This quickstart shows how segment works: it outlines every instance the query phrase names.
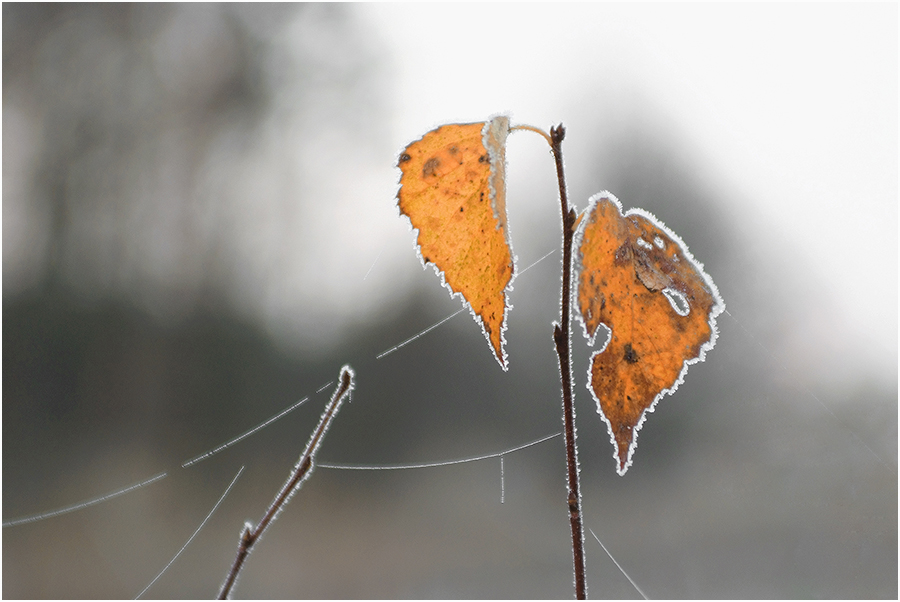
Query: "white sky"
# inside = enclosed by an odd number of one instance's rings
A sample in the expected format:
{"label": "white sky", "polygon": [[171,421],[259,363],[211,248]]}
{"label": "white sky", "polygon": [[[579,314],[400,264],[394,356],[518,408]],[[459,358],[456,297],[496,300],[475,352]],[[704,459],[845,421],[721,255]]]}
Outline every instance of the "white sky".
{"label": "white sky", "polygon": [[[271,35],[295,57],[272,71],[284,78],[273,110],[248,147],[243,136],[220,143],[197,190],[180,191],[210,213],[200,237],[227,239],[238,306],[263,320],[276,337],[314,349],[337,345],[360,325],[399,309],[403,296],[427,279],[444,295],[432,273],[423,274],[412,247],[413,238],[394,203],[398,178],[395,153],[440,123],[480,121],[505,111],[517,122],[545,127],[562,121],[568,129],[565,151],[572,203],[583,208],[595,182],[632,204],[602,179],[601,135],[637,122],[682,152],[700,184],[717,194],[741,237],[734,246],[778,286],[791,283],[796,307],[756,327],[782,330],[778,360],[802,356],[824,374],[855,373],[864,366],[879,374],[897,370],[898,13],[896,4],[422,4],[348,4],[351,23],[332,24],[319,6],[297,12],[295,20]],[[555,180],[545,144],[535,135],[515,134],[508,143],[510,232],[514,251],[526,264],[545,254],[558,239]],[[4,275],[37,273],[27,258],[38,257],[34,224],[45,218],[25,187],[41,130],[27,99],[4,98],[4,126],[16,152],[4,154]],[[139,220],[168,215],[158,207],[160,198],[182,212],[188,205],[174,192],[148,185],[146,197],[127,200],[140,225],[138,240],[122,241],[124,284],[131,287],[130,269],[164,282],[185,271],[177,255],[156,257],[148,250],[175,248]],[[366,92],[347,94],[346,80],[372,83],[372,111],[367,113]],[[220,53],[214,43],[187,65],[205,64]],[[353,72],[374,46],[372,69],[359,77]],[[530,206],[525,198],[552,198],[554,207]],[[182,288],[173,285],[168,293],[178,302]],[[537,240],[552,218],[551,236]],[[722,290],[730,310],[741,310]],[[101,243],[97,257],[112,256]],[[446,296],[451,313],[460,306]],[[161,183],[179,180],[164,174]]]}
{"label": "white sky", "polygon": [[[897,359],[897,33],[897,4],[703,4],[621,4],[363,5],[359,10],[393,54],[397,87],[391,101],[398,147],[442,122],[480,120],[500,111],[511,111],[513,119],[545,127],[563,121],[574,135],[579,117],[606,94],[622,99],[648,99],[678,131],[694,157],[703,157],[709,167],[703,176],[735,192],[749,232],[790,241],[809,258],[809,265],[841,308],[866,308],[841,316],[847,329],[865,339],[880,365],[890,369]],[[570,156],[577,152],[574,140],[568,148]]]}

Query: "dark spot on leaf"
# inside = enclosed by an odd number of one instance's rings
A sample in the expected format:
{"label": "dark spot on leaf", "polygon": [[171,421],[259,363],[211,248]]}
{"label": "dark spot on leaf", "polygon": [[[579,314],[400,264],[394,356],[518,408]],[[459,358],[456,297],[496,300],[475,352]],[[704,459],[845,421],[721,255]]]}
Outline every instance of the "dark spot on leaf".
{"label": "dark spot on leaf", "polygon": [[624,360],[631,364],[636,364],[639,360],[638,354],[634,351],[630,343],[626,343],[624,346]]}
{"label": "dark spot on leaf", "polygon": [[616,250],[614,260],[616,265],[622,265],[632,260],[632,251],[630,246],[627,242],[623,244]]}
{"label": "dark spot on leaf", "polygon": [[435,175],[436,170],[440,165],[440,161],[437,157],[433,157],[428,159],[423,166],[423,170],[422,171],[423,177],[429,177]]}
{"label": "dark spot on leaf", "polygon": [[402,153],[399,159],[399,163],[403,163],[411,160],[411,156],[410,155],[406,153]]}
{"label": "dark spot on leaf", "polygon": [[486,154],[479,156],[479,162],[482,163],[487,163],[489,162],[489,158],[487,154]]}
{"label": "dark spot on leaf", "polygon": [[465,211],[463,210],[465,209],[461,206],[459,210],[461,212]]}

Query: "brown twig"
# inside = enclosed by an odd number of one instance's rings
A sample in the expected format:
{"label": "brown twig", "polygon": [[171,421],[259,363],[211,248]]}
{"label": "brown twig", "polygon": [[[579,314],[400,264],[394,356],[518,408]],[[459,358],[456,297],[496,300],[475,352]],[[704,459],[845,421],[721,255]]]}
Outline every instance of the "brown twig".
{"label": "brown twig", "polygon": [[567,498],[571,528],[576,595],[577,599],[586,599],[586,591],[583,526],[582,522],[575,426],[575,412],[572,391],[571,352],[571,331],[570,318],[571,294],[572,252],[576,213],[568,204],[563,165],[561,145],[565,135],[565,128],[561,124],[550,129],[552,151],[555,159],[558,179],[563,231],[563,264],[560,323],[554,325],[554,339],[559,359],[562,390],[568,485]]}
{"label": "brown twig", "polygon": [[354,387],[354,373],[348,365],[341,369],[340,381],[305,449],[301,455],[291,475],[274,500],[257,526],[253,528],[247,523],[241,536],[236,558],[219,593],[219,600],[228,598],[245,561],[255,543],[291,497],[311,474],[314,464],[314,457],[328,429],[344,400]]}

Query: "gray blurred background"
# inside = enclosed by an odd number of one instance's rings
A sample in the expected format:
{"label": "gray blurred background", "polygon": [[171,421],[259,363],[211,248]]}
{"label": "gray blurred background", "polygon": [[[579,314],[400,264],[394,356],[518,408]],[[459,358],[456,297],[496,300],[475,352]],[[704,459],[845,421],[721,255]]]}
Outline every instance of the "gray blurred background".
{"label": "gray blurred background", "polygon": [[[48,511],[103,495],[168,470],[162,481],[78,512],[2,529],[4,598],[127,598],[137,595],[190,537],[241,466],[247,467],[231,494],[175,564],[145,595],[152,598],[214,597],[232,560],[244,520],[259,520],[308,438],[343,363],[356,369],[358,387],[324,442],[319,461],[371,465],[440,461],[498,452],[561,431],[559,379],[550,328],[559,311],[559,252],[515,279],[507,339],[511,370],[501,372],[476,324],[465,312],[381,360],[375,357],[460,308],[415,256],[414,235],[395,209],[398,152],[441,122],[484,120],[499,112],[544,129],[562,121],[570,197],[581,210],[590,195],[607,188],[628,207],[645,207],[681,236],[714,279],[726,302],[717,346],[645,423],[630,472],[617,476],[608,434],[584,385],[590,349],[575,329],[574,358],[585,521],[649,598],[897,598],[897,5],[777,5],[57,5],[3,4],[3,521]],[[500,460],[407,471],[356,472],[318,469],[252,553],[235,593],[238,598],[562,598],[573,596],[562,440],[558,438],[504,457],[502,505]],[[554,167],[542,139],[517,132],[509,139],[509,221],[519,271],[560,246]],[[587,570],[591,597],[627,598],[639,595],[588,533]],[[308,403],[241,443],[188,469],[180,463],[234,437],[308,395]]]}

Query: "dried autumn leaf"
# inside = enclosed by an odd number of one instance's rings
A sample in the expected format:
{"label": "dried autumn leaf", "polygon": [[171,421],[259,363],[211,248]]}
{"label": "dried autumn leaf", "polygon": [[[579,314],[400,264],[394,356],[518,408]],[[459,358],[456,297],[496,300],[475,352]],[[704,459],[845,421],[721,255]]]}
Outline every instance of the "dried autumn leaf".
{"label": "dried autumn leaf", "polygon": [[398,201],[400,210],[418,231],[417,243],[423,263],[433,263],[452,294],[460,293],[482,329],[497,359],[505,371],[507,367],[503,333],[506,327],[506,315],[509,308],[508,295],[514,272],[514,262],[508,238],[505,199],[505,144],[509,126],[508,117],[500,116],[485,123],[443,125],[408,146],[400,156],[398,165],[402,172]]}
{"label": "dried autumn leaf", "polygon": [[682,381],[689,365],[704,359],[706,351],[713,347],[717,335],[715,318],[725,307],[715,285],[678,236],[649,213],[634,208],[624,215],[619,201],[608,192],[593,196],[579,225],[576,241],[577,256],[578,306],[585,333],[592,343],[602,322],[611,332],[605,348],[592,354],[589,387],[608,426],[620,475],[631,465],[637,435],[645,416],[666,393],[672,393]]}

